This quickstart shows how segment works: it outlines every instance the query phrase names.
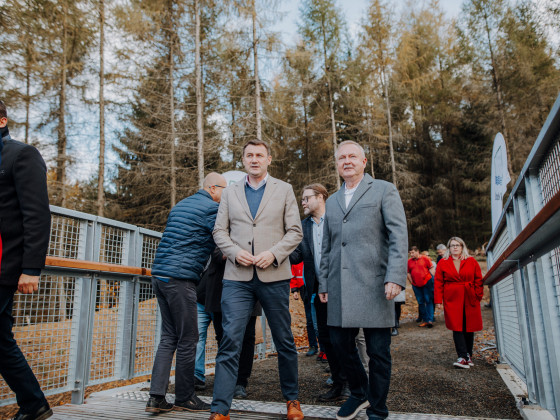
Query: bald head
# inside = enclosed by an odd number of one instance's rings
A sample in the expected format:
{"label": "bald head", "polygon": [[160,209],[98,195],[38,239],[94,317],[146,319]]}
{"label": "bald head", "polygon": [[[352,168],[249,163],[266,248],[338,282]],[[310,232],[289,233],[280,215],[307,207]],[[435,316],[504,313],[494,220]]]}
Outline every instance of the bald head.
{"label": "bald head", "polygon": [[203,189],[209,193],[214,201],[220,202],[223,189],[227,188],[227,183],[225,178],[221,175],[217,173],[213,172],[208,174],[205,178],[203,182]]}

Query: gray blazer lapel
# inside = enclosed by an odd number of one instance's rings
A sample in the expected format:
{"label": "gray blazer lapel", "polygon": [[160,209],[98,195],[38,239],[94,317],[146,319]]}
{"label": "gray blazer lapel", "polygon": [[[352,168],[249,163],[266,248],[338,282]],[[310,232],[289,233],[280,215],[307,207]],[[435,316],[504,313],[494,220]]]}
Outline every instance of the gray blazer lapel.
{"label": "gray blazer lapel", "polygon": [[360,198],[370,189],[373,182],[373,178],[369,174],[365,174],[357,189],[353,195],[351,200],[345,213],[349,213]]}
{"label": "gray blazer lapel", "polygon": [[346,214],[346,206],[345,201],[344,188],[342,187],[334,194],[336,194],[336,198],[344,214],[345,212]]}
{"label": "gray blazer lapel", "polygon": [[[255,221],[259,216],[263,210],[267,203],[273,195],[275,188],[276,190],[277,184],[277,180],[269,175],[265,188],[265,190],[255,217]],[[247,207],[248,209],[248,204]]]}
{"label": "gray blazer lapel", "polygon": [[234,186],[234,187],[237,197],[248,216],[252,219],[252,217],[248,204],[245,192],[245,178],[241,181],[237,182]]}

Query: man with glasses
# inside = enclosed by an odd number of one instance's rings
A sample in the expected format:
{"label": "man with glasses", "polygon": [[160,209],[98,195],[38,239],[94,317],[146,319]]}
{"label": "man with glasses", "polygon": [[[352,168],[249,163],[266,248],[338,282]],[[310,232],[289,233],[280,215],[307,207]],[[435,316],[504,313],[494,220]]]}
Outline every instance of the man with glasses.
{"label": "man with glasses", "polygon": [[[215,246],[212,234],[220,200],[227,183],[224,177],[216,173],[209,173],[203,181],[203,189],[179,202],[171,211],[161,240],[157,249],[152,269],[152,285],[159,304],[162,319],[161,336],[152,371],[150,395],[145,412],[158,413],[172,410],[197,412],[209,410],[210,406],[199,399],[195,393],[194,380],[195,357],[198,338],[196,288],[202,272]],[[168,403],[165,399],[174,352],[176,355],[175,384],[175,404]]]}
{"label": "man with glasses", "polygon": [[[290,259],[292,264],[304,263],[305,294],[303,298],[306,305],[312,295],[318,293],[319,284],[317,278],[321,261],[325,210],[325,203],[328,197],[328,192],[323,185],[316,183],[304,187],[301,202],[304,210],[304,214],[309,216],[302,221],[303,239],[297,249],[291,254]],[[314,301],[317,317],[317,324],[321,348],[325,352],[330,369],[333,383],[330,390],[318,396],[319,401],[328,402],[345,400],[351,395],[346,380],[346,376],[343,372],[339,361],[334,351],[330,338],[327,322],[327,303],[322,303],[318,296]],[[308,331],[308,337],[315,337],[309,334],[309,328],[313,328],[308,319],[307,325]],[[306,308],[306,317],[308,310]]]}

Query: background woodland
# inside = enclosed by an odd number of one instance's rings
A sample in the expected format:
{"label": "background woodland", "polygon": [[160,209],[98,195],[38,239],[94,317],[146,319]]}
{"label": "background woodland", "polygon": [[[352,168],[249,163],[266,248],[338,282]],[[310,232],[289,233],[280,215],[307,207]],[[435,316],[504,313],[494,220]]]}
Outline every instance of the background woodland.
{"label": "background woodland", "polygon": [[470,248],[481,247],[491,236],[490,207],[490,162],[493,136],[502,131],[507,143],[512,186],[558,94],[560,85],[559,55],[560,1],[465,0],[457,20],[447,19],[438,1],[411,2],[399,12],[389,0],[371,0],[358,29],[350,32],[342,9],[344,2],[332,0],[301,0],[297,35],[288,42],[270,28],[282,18],[273,2],[264,0],[5,0],[0,3],[0,96],[8,107],[12,137],[38,146],[48,162],[51,203],[162,231],[171,206],[197,190],[205,173],[241,169],[241,147],[250,138],[260,138],[270,143],[273,151],[272,175],[291,183],[298,197],[304,184],[321,181],[332,194],[342,183],[335,170],[333,152],[337,143],[351,138],[365,147],[370,175],[397,184],[408,216],[410,243],[426,249],[457,235],[465,239]]}

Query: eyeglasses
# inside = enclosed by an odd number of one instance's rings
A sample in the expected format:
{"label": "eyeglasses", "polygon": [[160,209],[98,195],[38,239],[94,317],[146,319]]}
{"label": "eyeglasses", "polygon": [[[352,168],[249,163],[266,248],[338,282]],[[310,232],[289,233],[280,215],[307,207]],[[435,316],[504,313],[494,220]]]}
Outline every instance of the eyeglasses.
{"label": "eyeglasses", "polygon": [[462,247],[462,245],[458,244],[451,244],[449,247],[451,248]]}
{"label": "eyeglasses", "polygon": [[215,187],[222,188],[226,188],[226,186],[216,185],[212,185]]}
{"label": "eyeglasses", "polygon": [[315,194],[312,195],[304,196],[301,201],[303,203],[308,203],[309,199],[309,198],[314,197],[317,195]]}

